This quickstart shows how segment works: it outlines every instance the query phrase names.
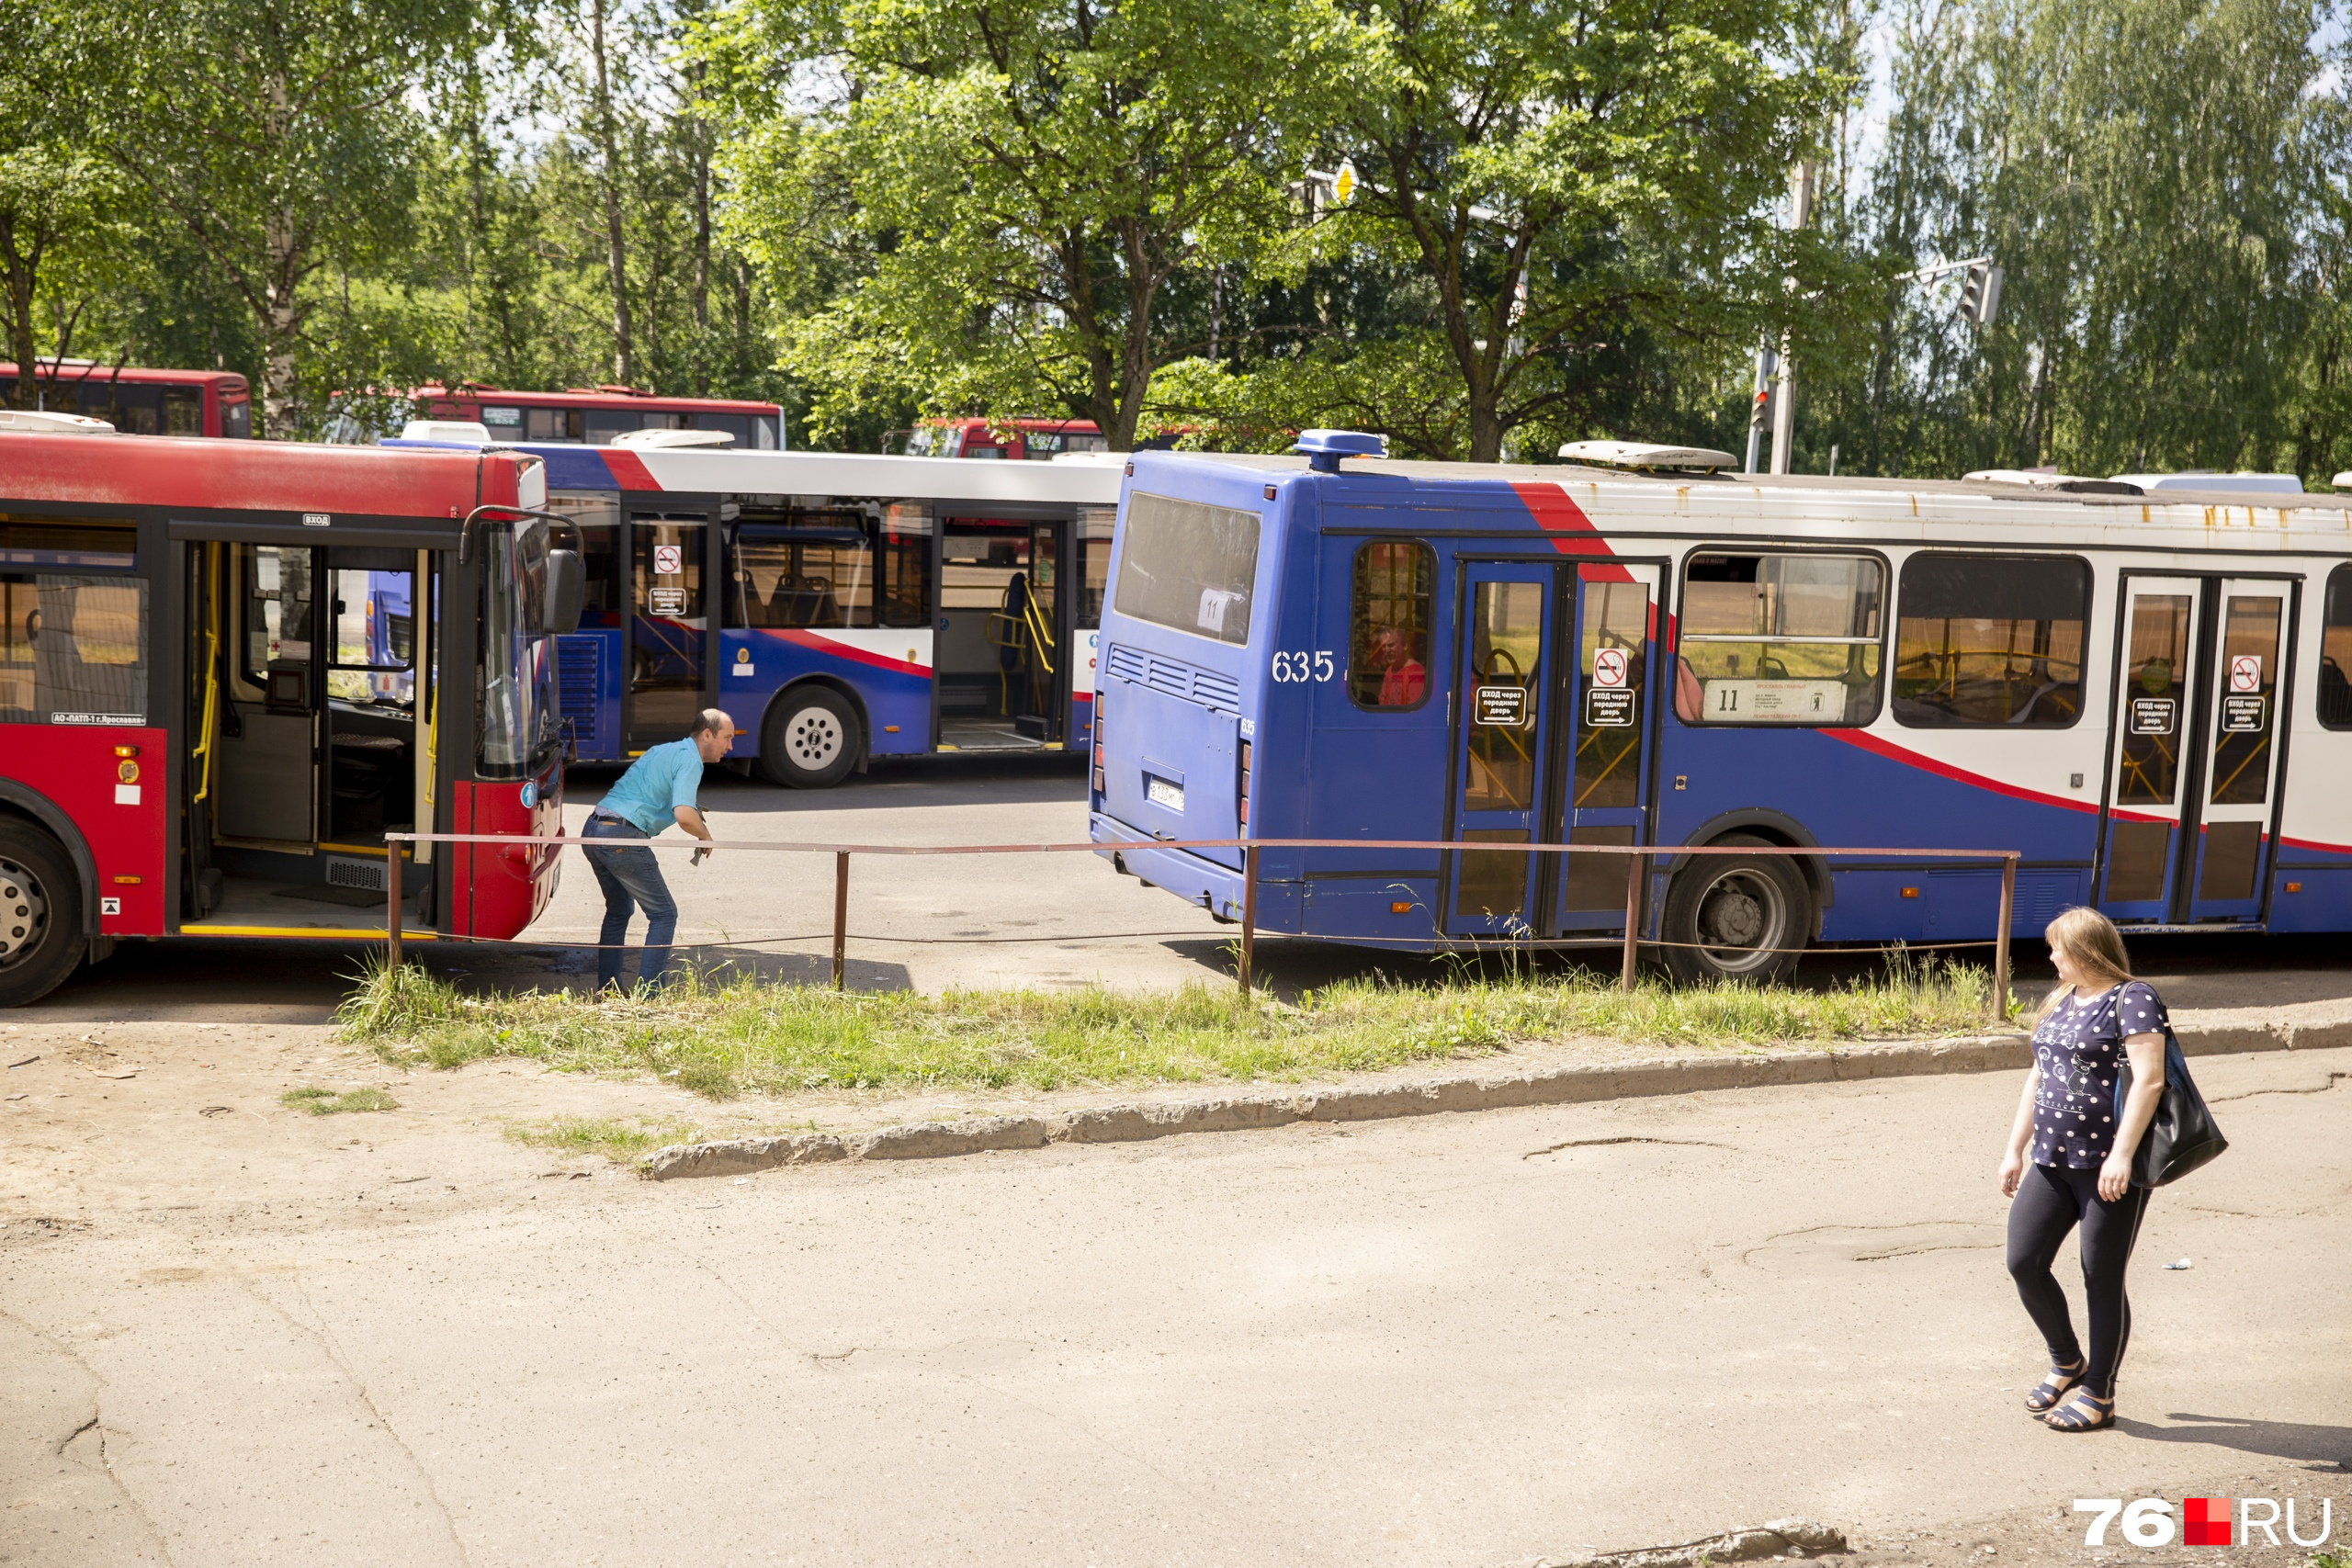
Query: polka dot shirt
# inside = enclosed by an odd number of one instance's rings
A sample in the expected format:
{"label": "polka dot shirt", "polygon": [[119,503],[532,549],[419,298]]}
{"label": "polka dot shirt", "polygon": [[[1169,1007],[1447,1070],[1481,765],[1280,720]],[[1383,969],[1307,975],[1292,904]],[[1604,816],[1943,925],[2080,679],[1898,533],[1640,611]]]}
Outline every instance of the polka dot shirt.
{"label": "polka dot shirt", "polygon": [[2040,1022],[2033,1038],[2039,1076],[2030,1155],[2035,1164],[2088,1169],[2102,1165],[2111,1149],[2114,1133],[2116,1079],[2126,1056],[2122,1042],[2132,1035],[2165,1032],[2169,1027],[2166,1008],[2151,987],[2133,980],[2086,1000],[2063,1000]]}

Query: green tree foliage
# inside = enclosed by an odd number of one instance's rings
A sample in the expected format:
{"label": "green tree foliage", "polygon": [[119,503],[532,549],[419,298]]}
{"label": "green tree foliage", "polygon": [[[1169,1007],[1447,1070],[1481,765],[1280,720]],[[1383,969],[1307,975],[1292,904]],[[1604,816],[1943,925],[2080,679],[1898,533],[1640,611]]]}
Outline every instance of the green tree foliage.
{"label": "green tree foliage", "polygon": [[1195,347],[1170,337],[1164,300],[1181,274],[1245,265],[1283,212],[1281,175],[1294,134],[1281,116],[1307,100],[1267,85],[1315,74],[1315,32],[1297,24],[1302,8],[1242,0],[856,0],[810,10],[786,1],[762,13],[769,49],[818,65],[830,90],[811,113],[786,113],[773,85],[737,107],[746,129],[729,158],[743,196],[737,229],[783,293],[806,282],[798,250],[814,241],[848,274],[836,296],[786,332],[786,360],[805,373],[850,381],[852,402],[917,387],[933,404],[1004,411],[1057,410],[1095,421],[1117,450],[1131,445],[1154,370]]}
{"label": "green tree foliage", "polygon": [[2335,301],[2344,250],[2340,172],[2352,150],[2337,65],[2313,42],[2327,17],[2319,6],[2288,0],[1903,0],[1894,12],[1894,108],[1871,190],[1849,213],[1858,237],[1904,265],[1990,253],[2007,272],[1999,321],[1983,333],[1957,320],[1951,292],[1894,284],[1876,301],[1874,344],[1809,387],[1799,466],[1815,467],[1837,440],[1852,465],[1872,472],[1955,473],[1976,468],[2051,466],[2092,474],[2177,468],[2290,468],[2324,477],[2352,454],[2340,405],[2343,339]]}

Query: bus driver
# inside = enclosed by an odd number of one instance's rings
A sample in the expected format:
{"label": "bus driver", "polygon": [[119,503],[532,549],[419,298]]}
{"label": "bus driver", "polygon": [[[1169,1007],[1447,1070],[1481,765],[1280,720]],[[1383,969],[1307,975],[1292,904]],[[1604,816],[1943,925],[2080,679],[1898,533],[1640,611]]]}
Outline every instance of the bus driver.
{"label": "bus driver", "polygon": [[[649,749],[634,761],[592,813],[582,836],[591,839],[650,840],[674,822],[705,844],[692,855],[695,865],[710,854],[710,832],[695,802],[704,768],[724,758],[734,743],[737,730],[729,714],[716,708],[702,710],[689,737]],[[670,944],[679,914],[650,847],[641,844],[589,847],[583,851],[605,900],[605,913],[598,942],[597,991],[620,988],[622,947],[633,908],[642,907],[648,922],[639,983],[658,991],[676,983],[670,970]]]}

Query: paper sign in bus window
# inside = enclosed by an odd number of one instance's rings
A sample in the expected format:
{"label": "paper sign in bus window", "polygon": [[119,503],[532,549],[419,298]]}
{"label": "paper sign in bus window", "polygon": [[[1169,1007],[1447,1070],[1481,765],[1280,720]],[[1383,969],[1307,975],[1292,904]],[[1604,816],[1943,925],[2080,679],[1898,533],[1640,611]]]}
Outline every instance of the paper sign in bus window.
{"label": "paper sign in bus window", "polygon": [[1838,723],[1843,719],[1846,709],[1846,687],[1837,681],[1767,680],[1708,680],[1703,684],[1705,713],[1714,722]]}
{"label": "paper sign in bus window", "polygon": [[1478,685],[1475,691],[1474,721],[1476,725],[1492,728],[1525,728],[1528,720],[1525,688],[1518,685]]}
{"label": "paper sign in bus window", "polygon": [[681,575],[684,570],[684,547],[673,545],[656,545],[654,551],[656,575]]}
{"label": "paper sign in bus window", "polygon": [[1630,690],[1603,688],[1596,686],[1586,691],[1585,723],[1588,728],[1631,728],[1634,722],[1634,695]]}
{"label": "paper sign in bus window", "polygon": [[650,612],[656,615],[683,615],[685,606],[685,591],[678,588],[655,588],[649,591]]}
{"label": "paper sign in bus window", "polygon": [[2168,697],[2135,697],[2131,700],[2130,732],[2134,735],[2161,736],[2173,734],[2176,722],[2176,700]]}
{"label": "paper sign in bus window", "polygon": [[1213,589],[1203,589],[1200,597],[1196,623],[1200,629],[1215,635],[1223,635],[1229,609],[1243,597],[1239,592]]}
{"label": "paper sign in bus window", "polygon": [[2233,694],[2224,695],[2222,702],[2222,729],[2224,734],[2261,734],[2267,730],[2267,696],[2258,694],[2248,695]]}

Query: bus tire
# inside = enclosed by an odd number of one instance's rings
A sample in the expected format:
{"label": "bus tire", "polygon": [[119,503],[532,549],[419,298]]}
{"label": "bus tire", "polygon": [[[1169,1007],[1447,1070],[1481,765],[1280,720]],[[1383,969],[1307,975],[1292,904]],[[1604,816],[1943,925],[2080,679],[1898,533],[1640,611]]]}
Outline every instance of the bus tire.
{"label": "bus tire", "polygon": [[20,818],[0,813],[0,1006],[21,1006],[34,1001],[62,983],[76,968],[84,951],[82,892],[75,868],[65,849],[46,830]]}
{"label": "bus tire", "polygon": [[863,727],[852,704],[835,690],[813,682],[788,690],[771,705],[763,728],[757,764],[762,775],[774,784],[797,788],[834,787],[856,767],[864,750]]}
{"label": "bus tire", "polygon": [[[1702,983],[1728,979],[1761,984],[1780,979],[1796,965],[1798,949],[1809,943],[1814,927],[1813,897],[1807,880],[1790,856],[1694,855],[1670,884],[1663,913],[1662,936],[1668,970],[1682,983]],[[1750,835],[1732,835],[1716,841],[1722,846],[1763,844],[1766,840]]]}

